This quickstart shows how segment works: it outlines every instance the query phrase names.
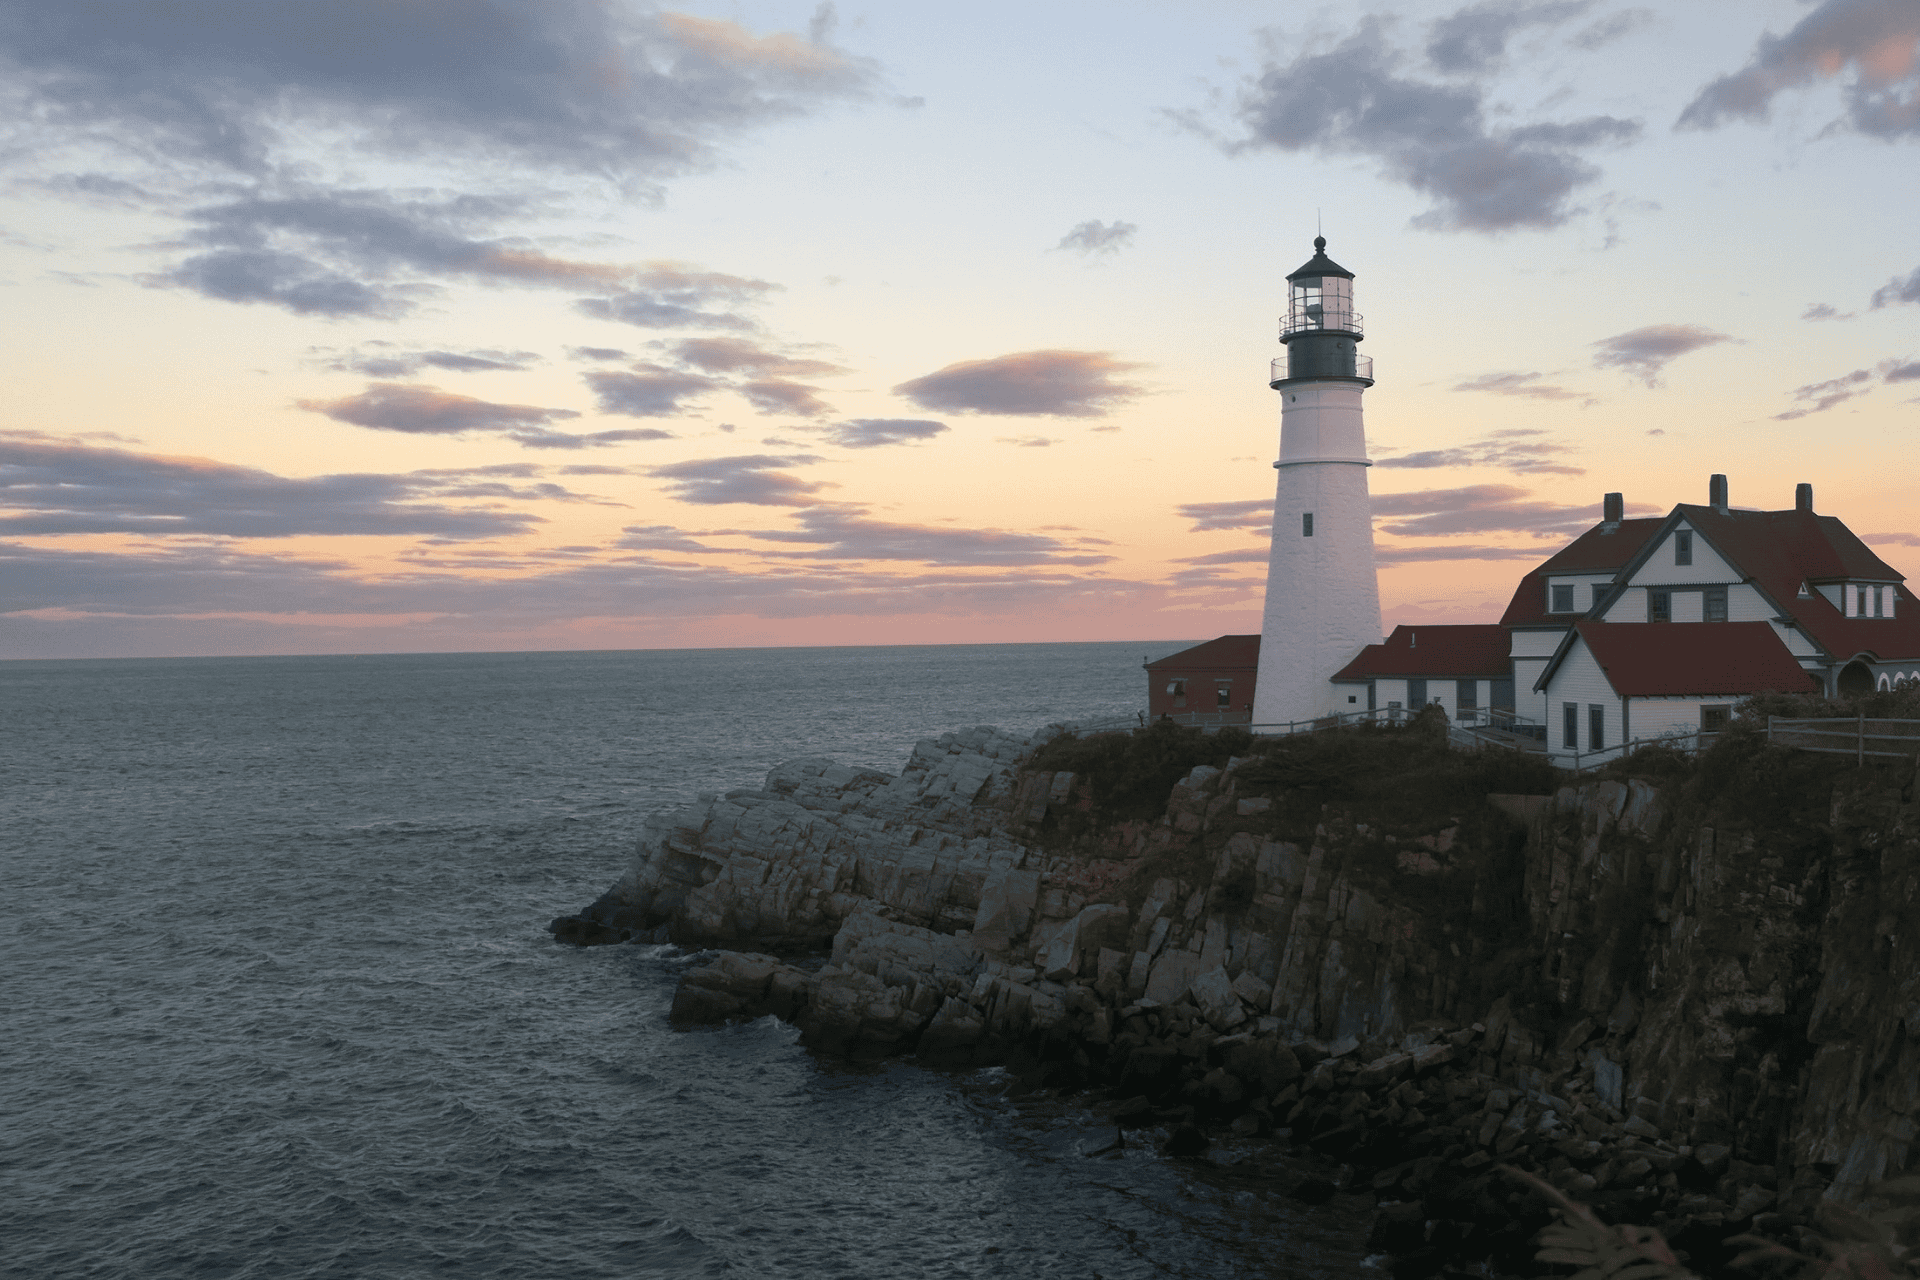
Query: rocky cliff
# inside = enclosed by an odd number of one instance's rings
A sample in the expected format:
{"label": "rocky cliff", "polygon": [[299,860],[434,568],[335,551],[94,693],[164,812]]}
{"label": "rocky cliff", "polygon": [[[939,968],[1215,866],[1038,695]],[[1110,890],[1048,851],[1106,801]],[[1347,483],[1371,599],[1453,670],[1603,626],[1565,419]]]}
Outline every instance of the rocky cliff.
{"label": "rocky cliff", "polygon": [[[1486,1168],[1503,1160],[1623,1215],[1665,1223],[1699,1249],[1738,1226],[1792,1234],[1821,1195],[1846,1195],[1908,1164],[1920,1100],[1920,821],[1910,773],[1795,755],[1738,732],[1698,761],[1648,755],[1599,780],[1556,779],[1541,765],[1460,755],[1418,729],[1237,744],[1163,728],[1081,741],[1055,727],[1027,739],[984,728],[922,741],[898,777],[806,759],[776,767],[762,790],[713,795],[650,822],[629,875],[582,914],[554,922],[566,941],[664,940],[729,950],[688,974],[673,1007],[682,1024],[776,1012],[822,1052],[977,1064],[1022,1055],[1052,1082],[1115,1089],[1124,1123],[1220,1124],[1305,1145],[1348,1164],[1383,1197],[1381,1243],[1401,1254],[1522,1258],[1520,1195]],[[1166,783],[1179,754],[1208,759]],[[824,966],[786,962],[831,947]]]}

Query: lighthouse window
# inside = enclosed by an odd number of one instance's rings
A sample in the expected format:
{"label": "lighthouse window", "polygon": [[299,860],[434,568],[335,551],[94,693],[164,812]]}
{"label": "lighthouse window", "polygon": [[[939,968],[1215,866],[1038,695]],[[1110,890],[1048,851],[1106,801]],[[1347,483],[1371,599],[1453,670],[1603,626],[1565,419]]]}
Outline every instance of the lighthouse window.
{"label": "lighthouse window", "polygon": [[1314,517],[1312,512],[1303,513],[1302,520],[1302,537],[1310,537],[1314,535]]}

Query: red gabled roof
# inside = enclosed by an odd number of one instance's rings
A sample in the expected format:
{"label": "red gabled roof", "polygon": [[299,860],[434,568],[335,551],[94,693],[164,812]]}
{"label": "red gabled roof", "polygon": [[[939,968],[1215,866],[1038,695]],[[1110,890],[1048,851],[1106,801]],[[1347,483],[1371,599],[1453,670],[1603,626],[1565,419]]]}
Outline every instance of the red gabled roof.
{"label": "red gabled roof", "polygon": [[[1810,682],[1808,674],[1792,656],[1770,622],[1618,623],[1579,621],[1574,627],[1593,655],[1616,693],[1623,696],[1731,696],[1771,691],[1805,692]],[[1551,679],[1567,649],[1541,678]]]}
{"label": "red gabled roof", "polygon": [[1548,613],[1544,578],[1550,574],[1613,572],[1625,566],[1639,552],[1651,535],[1666,521],[1663,517],[1625,519],[1610,531],[1604,523],[1595,526],[1522,578],[1500,622],[1504,625],[1552,624],[1567,625],[1573,615]]}
{"label": "red gabled roof", "polygon": [[1510,631],[1501,624],[1474,624],[1470,625],[1401,625],[1381,644],[1366,646],[1354,660],[1330,679],[1337,681],[1357,681],[1396,677],[1498,678],[1510,675]]}
{"label": "red gabled roof", "polygon": [[1197,668],[1258,668],[1261,635],[1223,635],[1222,636],[1146,664],[1148,670],[1172,665]]}
{"label": "red gabled roof", "polygon": [[1801,584],[1845,579],[1887,583],[1902,583],[1905,578],[1864,545],[1838,518],[1795,509],[1769,512],[1718,509],[1684,504],[1674,510],[1705,537],[1717,551],[1772,598],[1818,644],[1835,658],[1843,661],[1863,651],[1884,659],[1920,657],[1920,603],[1904,592],[1893,619],[1851,618],[1815,589],[1807,599],[1797,597]]}

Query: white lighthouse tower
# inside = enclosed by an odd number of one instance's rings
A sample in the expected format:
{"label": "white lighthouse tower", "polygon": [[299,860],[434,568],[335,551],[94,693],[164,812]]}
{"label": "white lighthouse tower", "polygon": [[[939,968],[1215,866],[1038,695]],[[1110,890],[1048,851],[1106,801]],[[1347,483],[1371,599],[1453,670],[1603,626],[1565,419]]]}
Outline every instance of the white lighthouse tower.
{"label": "white lighthouse tower", "polygon": [[1362,336],[1362,317],[1353,309],[1352,274],[1325,256],[1325,237],[1314,238],[1315,256],[1289,276],[1290,296],[1279,339],[1287,353],[1272,362],[1269,385],[1281,394],[1281,438],[1269,568],[1253,715],[1255,724],[1274,724],[1360,708],[1338,705],[1330,679],[1366,645],[1380,643],[1382,634],[1368,486],[1362,396],[1373,383],[1371,358],[1355,353]]}

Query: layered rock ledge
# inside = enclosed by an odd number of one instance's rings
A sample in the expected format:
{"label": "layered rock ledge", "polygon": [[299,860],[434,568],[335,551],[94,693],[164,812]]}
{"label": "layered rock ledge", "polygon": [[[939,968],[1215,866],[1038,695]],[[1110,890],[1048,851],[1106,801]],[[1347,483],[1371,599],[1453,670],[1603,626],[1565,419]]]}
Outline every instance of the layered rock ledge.
{"label": "layered rock ledge", "polygon": [[1110,1089],[1120,1124],[1168,1127],[1173,1150],[1204,1149],[1196,1125],[1310,1149],[1341,1167],[1340,1182],[1381,1198],[1375,1238],[1413,1276],[1471,1259],[1526,1273],[1545,1202],[1493,1172],[1498,1163],[1529,1170],[1617,1219],[1659,1223],[1702,1264],[1734,1229],[1761,1229],[1792,1242],[1822,1195],[1846,1196],[1908,1164],[1920,1099],[1920,965],[1915,951],[1920,857],[1912,779],[1772,759],[1750,741],[1713,769],[1545,786],[1534,795],[1489,791],[1439,744],[1417,759],[1404,738],[1374,792],[1356,793],[1335,775],[1367,766],[1368,743],[1255,752],[1185,772],[1154,819],[1101,815],[1095,777],[1041,766],[1061,754],[1057,725],[1026,739],[985,727],[920,742],[899,776],[807,758],[776,767],[763,788],[713,795],[649,821],[631,872],[590,908],[553,926],[564,941],[656,941],[728,949],[686,973],[672,1009],[680,1026],[772,1014],[796,1023],[815,1051],[861,1058],[909,1053],[934,1066],[1019,1062],[1045,1084]]}

